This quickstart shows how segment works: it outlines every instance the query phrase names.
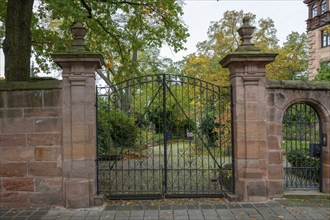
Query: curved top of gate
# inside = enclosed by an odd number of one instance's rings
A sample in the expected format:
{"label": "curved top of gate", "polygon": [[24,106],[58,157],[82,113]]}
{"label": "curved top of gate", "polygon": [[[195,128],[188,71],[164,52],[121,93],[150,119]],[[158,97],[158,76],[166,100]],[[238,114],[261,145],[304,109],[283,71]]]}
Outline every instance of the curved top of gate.
{"label": "curved top of gate", "polygon": [[176,74],[150,74],[148,75],[140,76],[131,78],[117,83],[110,86],[98,87],[101,93],[107,94],[131,87],[138,85],[156,82],[163,83],[164,79],[166,83],[181,84],[191,85],[200,87],[220,96],[221,95],[230,95],[230,86],[224,87],[219,86],[201,79],[189,76],[182,75]]}

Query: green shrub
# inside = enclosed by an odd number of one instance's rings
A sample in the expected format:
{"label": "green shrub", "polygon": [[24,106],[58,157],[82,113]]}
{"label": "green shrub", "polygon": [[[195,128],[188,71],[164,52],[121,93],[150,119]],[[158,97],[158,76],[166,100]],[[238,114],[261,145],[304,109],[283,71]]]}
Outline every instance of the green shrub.
{"label": "green shrub", "polygon": [[231,191],[232,189],[232,163],[226,163],[224,164],[223,164],[220,170],[220,181],[223,187],[227,190]]}
{"label": "green shrub", "polygon": [[139,127],[135,126],[134,118],[127,115],[119,109],[110,109],[110,108],[106,100],[99,99],[98,102],[98,153],[99,157],[104,157],[111,154],[122,154],[123,150],[130,148],[134,148],[137,141]]}
{"label": "green shrub", "polygon": [[137,140],[138,129],[135,125],[134,120],[134,118],[128,116],[124,113],[121,111],[116,109],[110,112],[109,120],[110,128],[110,136],[112,140],[115,147],[122,148],[134,148]]}
{"label": "green shrub", "polygon": [[204,116],[200,125],[200,128],[203,135],[206,136],[209,145],[214,146],[216,145],[216,142],[218,138],[218,134],[219,133],[215,132],[215,129],[220,126],[219,125],[216,121],[216,116],[215,116],[212,111],[211,113]]}
{"label": "green shrub", "polygon": [[314,181],[319,181],[320,166],[321,166],[320,158],[316,157],[311,157],[306,149],[296,149],[287,153],[287,161],[291,164],[294,174],[303,178],[307,178],[308,179],[312,177],[315,177]]}

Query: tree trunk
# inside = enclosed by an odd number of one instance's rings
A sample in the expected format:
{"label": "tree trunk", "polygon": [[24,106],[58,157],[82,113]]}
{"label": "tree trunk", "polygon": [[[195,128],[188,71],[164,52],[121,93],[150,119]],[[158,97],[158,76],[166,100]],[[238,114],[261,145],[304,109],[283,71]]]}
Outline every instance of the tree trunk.
{"label": "tree trunk", "polygon": [[27,81],[30,76],[30,68],[31,46],[32,45],[31,38],[31,26],[32,12],[33,4],[34,0],[8,0],[7,3],[6,28],[5,39],[3,44],[3,48],[5,59],[5,77],[7,81]]}

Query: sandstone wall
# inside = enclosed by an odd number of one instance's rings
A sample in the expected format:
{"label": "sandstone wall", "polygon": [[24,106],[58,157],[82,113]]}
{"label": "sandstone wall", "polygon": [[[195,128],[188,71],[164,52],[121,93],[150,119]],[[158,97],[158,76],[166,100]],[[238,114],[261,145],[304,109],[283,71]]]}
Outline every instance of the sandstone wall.
{"label": "sandstone wall", "polygon": [[62,110],[60,80],[56,82],[43,82],[42,89],[38,88],[38,83],[28,83],[28,86],[21,85],[19,90],[11,88],[3,88],[0,83],[0,206],[33,206],[56,205],[63,205],[62,156]]}
{"label": "sandstone wall", "polygon": [[283,195],[284,189],[283,179],[284,173],[283,167],[282,136],[282,121],[283,115],[288,107],[296,103],[300,103],[302,102],[310,105],[316,110],[322,123],[322,131],[327,137],[327,145],[322,147],[322,184],[323,192],[330,193],[330,146],[329,142],[330,138],[330,84],[326,82],[312,82],[290,81],[268,81],[266,86],[268,99],[267,104],[267,122],[268,138],[267,142],[268,168],[268,188],[270,197],[279,197]]}

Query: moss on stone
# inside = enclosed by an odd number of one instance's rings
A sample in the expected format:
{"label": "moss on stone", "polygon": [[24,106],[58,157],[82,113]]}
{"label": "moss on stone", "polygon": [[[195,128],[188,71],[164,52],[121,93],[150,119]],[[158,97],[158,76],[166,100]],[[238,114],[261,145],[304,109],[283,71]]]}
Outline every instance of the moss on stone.
{"label": "moss on stone", "polygon": [[323,90],[330,91],[330,84],[329,82],[315,81],[310,81],[290,80],[269,80],[267,81],[267,85],[266,87],[270,89],[290,89],[309,90]]}
{"label": "moss on stone", "polygon": [[25,90],[37,90],[44,89],[46,90],[51,89],[55,89],[60,88],[60,86],[62,81],[58,80],[50,80],[48,79],[44,80],[38,79],[34,79],[30,81],[18,82],[8,82],[4,80],[2,81],[0,81],[0,91],[6,91]]}

